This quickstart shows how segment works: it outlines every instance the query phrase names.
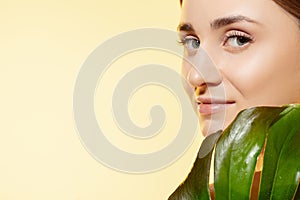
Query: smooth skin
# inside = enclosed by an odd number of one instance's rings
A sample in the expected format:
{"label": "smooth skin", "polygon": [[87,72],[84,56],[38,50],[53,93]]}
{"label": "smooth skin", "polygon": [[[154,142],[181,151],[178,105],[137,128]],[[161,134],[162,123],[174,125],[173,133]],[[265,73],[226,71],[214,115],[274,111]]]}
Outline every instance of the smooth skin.
{"label": "smooth skin", "polygon": [[[271,0],[183,0],[181,20],[178,28],[180,38],[185,48],[185,58],[183,64],[182,73],[189,83],[186,88],[195,103],[199,115],[202,132],[206,136],[216,131],[227,127],[241,110],[256,106],[276,106],[300,102],[300,26],[294,18]],[[206,55],[211,61],[212,65],[198,66],[202,63],[187,61],[200,59]]]}

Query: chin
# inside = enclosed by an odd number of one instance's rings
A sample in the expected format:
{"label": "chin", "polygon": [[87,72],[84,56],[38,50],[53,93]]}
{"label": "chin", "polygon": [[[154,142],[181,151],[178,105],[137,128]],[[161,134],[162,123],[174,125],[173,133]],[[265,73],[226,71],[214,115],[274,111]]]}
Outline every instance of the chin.
{"label": "chin", "polygon": [[201,131],[203,135],[204,136],[206,137],[220,130],[224,130],[226,128],[224,122],[225,121],[213,121],[213,120],[209,122],[200,122]]}
{"label": "chin", "polygon": [[234,113],[227,112],[225,113],[220,113],[209,116],[200,116],[199,121],[202,134],[206,137],[220,130],[225,130],[232,122],[235,118],[236,114]]}

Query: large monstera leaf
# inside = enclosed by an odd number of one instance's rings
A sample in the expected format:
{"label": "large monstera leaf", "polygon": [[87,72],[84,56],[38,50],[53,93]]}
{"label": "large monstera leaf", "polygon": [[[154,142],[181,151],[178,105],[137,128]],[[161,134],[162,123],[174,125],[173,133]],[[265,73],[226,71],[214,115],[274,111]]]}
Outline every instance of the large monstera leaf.
{"label": "large monstera leaf", "polygon": [[[203,142],[193,168],[185,181],[176,190],[169,198],[169,200],[206,200],[213,199],[220,200],[279,199],[300,199],[300,191],[299,187],[300,179],[300,105],[291,104],[283,107],[258,107],[245,110],[240,113],[235,120],[223,133],[219,132],[213,134],[207,137]],[[258,184],[260,186],[258,191],[252,190],[254,186],[254,176],[257,159],[264,148],[263,166]],[[214,184],[209,186],[210,165],[213,150],[215,150],[214,165]],[[213,188],[215,192],[209,192]],[[254,191],[256,191],[256,194],[250,194]]]}

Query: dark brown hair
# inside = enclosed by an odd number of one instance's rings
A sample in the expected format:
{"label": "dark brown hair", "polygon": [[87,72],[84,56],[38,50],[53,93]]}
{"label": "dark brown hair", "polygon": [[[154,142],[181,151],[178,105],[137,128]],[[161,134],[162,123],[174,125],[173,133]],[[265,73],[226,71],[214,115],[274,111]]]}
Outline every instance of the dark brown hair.
{"label": "dark brown hair", "polygon": [[298,19],[298,23],[300,24],[300,1],[298,0],[272,0],[285,10],[297,19]]}
{"label": "dark brown hair", "polygon": [[[297,19],[298,19],[298,23],[300,24],[300,0],[273,0],[273,1]],[[180,0],[180,4],[182,4],[182,1],[184,0]]]}

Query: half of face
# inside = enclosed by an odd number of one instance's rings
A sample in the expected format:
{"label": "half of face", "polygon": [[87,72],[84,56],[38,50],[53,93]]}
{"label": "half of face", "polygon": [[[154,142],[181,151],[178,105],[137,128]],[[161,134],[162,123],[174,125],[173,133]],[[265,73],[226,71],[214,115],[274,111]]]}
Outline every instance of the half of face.
{"label": "half of face", "polygon": [[287,13],[273,1],[249,0],[242,1],[238,0],[183,0],[182,13],[180,24],[178,28],[180,37],[185,50],[183,64],[182,73],[189,83],[187,90],[192,99],[199,116],[203,134],[206,135],[227,127],[241,110],[256,106],[277,106],[285,104],[300,103],[300,31],[296,19]]}

